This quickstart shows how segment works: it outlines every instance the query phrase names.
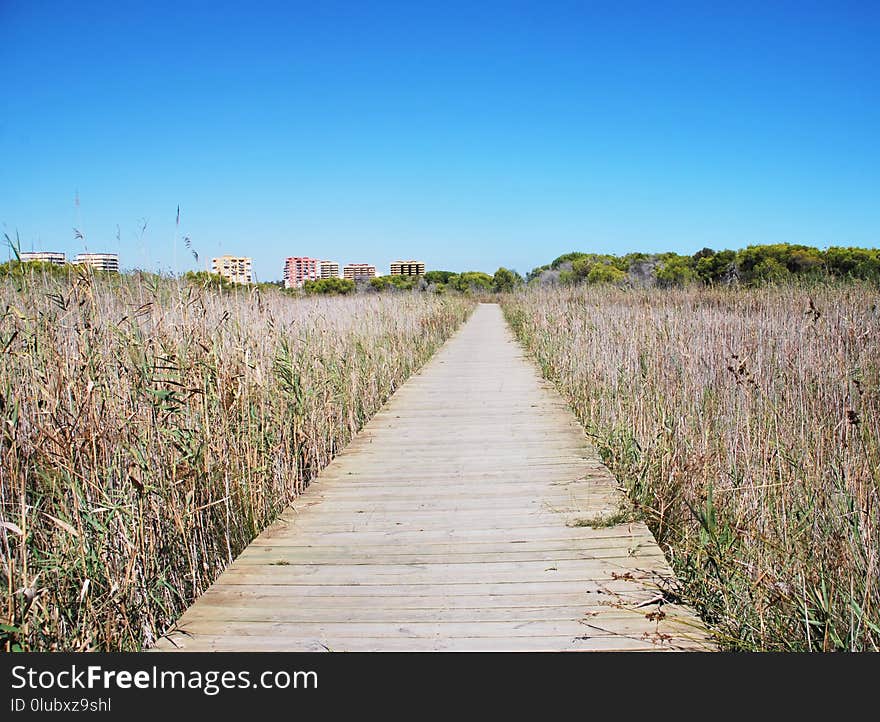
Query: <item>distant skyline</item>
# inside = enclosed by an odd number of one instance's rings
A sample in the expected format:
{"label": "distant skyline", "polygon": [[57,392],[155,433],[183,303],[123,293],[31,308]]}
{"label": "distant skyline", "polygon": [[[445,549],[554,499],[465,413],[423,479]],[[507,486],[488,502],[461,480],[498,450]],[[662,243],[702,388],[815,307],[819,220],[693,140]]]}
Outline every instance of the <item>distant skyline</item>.
{"label": "distant skyline", "polygon": [[[22,250],[119,252],[122,267],[179,272],[206,268],[214,255],[251,255],[259,280],[279,280],[286,256],[308,256],[387,267],[392,260],[416,258],[432,269],[493,271],[503,265],[524,273],[566,252],[693,251],[778,242],[880,246],[880,96],[875,75],[880,64],[880,2],[613,3],[609,2],[443,2],[68,3],[0,1],[0,160],[0,234],[20,235]],[[201,256],[196,265],[184,237]]]}

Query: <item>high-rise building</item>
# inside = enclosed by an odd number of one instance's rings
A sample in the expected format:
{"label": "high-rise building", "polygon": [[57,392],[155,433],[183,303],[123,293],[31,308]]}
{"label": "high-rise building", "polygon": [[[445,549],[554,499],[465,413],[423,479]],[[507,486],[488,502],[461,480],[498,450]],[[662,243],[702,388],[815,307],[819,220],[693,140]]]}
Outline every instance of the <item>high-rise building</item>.
{"label": "high-rise building", "polygon": [[322,279],[331,278],[339,278],[339,263],[331,261],[324,260],[319,262],[319,274]]}
{"label": "high-rise building", "polygon": [[392,275],[414,276],[425,275],[425,265],[422,261],[411,260],[403,261],[399,260],[391,263],[390,269]]}
{"label": "high-rise building", "polygon": [[363,280],[367,280],[376,277],[376,271],[375,266],[364,263],[352,263],[344,266],[343,273],[344,278],[356,281]]}
{"label": "high-rise building", "polygon": [[57,265],[64,265],[66,262],[66,257],[64,253],[52,252],[20,252],[19,257],[22,262],[40,262],[49,263]]}
{"label": "high-rise building", "polygon": [[252,281],[252,258],[248,257],[237,257],[229,255],[225,255],[220,257],[212,259],[212,273],[219,275],[233,283],[242,284],[250,284]]}
{"label": "high-rise building", "polygon": [[88,266],[96,270],[111,272],[119,272],[119,258],[118,254],[110,253],[78,253],[74,259],[73,264]]}
{"label": "high-rise building", "polygon": [[288,257],[285,262],[283,279],[285,288],[301,288],[306,280],[316,280],[321,277],[319,265],[322,262],[315,258],[305,257]]}

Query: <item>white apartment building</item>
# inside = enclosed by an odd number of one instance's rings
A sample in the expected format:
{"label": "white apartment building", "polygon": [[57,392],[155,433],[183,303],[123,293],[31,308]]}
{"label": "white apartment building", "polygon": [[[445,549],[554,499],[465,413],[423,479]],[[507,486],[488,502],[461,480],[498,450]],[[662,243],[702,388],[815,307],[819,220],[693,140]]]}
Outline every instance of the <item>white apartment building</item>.
{"label": "white apartment building", "polygon": [[96,270],[111,272],[119,272],[119,258],[118,254],[110,253],[81,253],[76,255],[73,261],[73,265],[82,265],[90,267]]}
{"label": "white apartment building", "polygon": [[239,257],[228,255],[213,258],[211,267],[212,273],[219,275],[233,283],[242,284],[250,284],[252,281],[252,258],[248,257]]}
{"label": "white apartment building", "polygon": [[321,279],[332,278],[339,278],[339,263],[331,261],[324,260],[319,262],[319,275]]}
{"label": "white apartment building", "polygon": [[22,262],[40,262],[49,263],[57,265],[64,265],[66,262],[66,257],[64,253],[52,252],[20,252],[19,257]]}

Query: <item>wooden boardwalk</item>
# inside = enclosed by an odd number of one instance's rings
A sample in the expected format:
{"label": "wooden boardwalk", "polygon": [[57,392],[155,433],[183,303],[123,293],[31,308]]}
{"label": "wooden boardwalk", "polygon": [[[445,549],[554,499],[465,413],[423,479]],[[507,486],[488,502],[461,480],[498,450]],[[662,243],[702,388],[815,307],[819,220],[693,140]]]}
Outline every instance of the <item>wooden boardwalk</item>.
{"label": "wooden boardwalk", "polygon": [[283,516],[253,542],[179,620],[178,628],[160,641],[158,649],[253,651],[310,650],[659,650],[712,648],[704,628],[688,609],[663,602],[662,583],[672,575],[654,538],[642,522],[605,526],[601,520],[619,510],[621,498],[614,481],[562,398],[538,374],[510,333],[497,305],[480,305],[471,318],[419,373],[413,376]]}

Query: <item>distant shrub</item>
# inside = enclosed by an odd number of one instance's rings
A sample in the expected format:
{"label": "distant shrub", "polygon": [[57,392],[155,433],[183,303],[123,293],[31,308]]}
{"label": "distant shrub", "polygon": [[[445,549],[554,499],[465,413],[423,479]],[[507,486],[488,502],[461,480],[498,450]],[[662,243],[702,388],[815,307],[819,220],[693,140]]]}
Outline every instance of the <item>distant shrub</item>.
{"label": "distant shrub", "polygon": [[664,286],[684,286],[694,282],[698,278],[693,266],[693,262],[692,258],[684,256],[672,255],[655,270],[656,278],[659,285]]}
{"label": "distant shrub", "polygon": [[47,262],[37,261],[28,261],[12,260],[0,265],[0,278],[10,277],[15,278],[23,278],[29,276],[43,276],[47,275],[56,278],[60,278],[68,276],[75,267],[68,264],[62,265]]}
{"label": "distant shrub", "polygon": [[374,290],[382,291],[394,289],[401,290],[413,290],[417,285],[419,276],[390,275],[376,277],[369,280],[369,284]]}
{"label": "distant shrub", "polygon": [[335,277],[321,279],[310,281],[305,281],[303,288],[307,294],[334,295],[345,295],[353,293],[355,289],[355,282],[349,279]]}
{"label": "distant shrub", "polygon": [[428,284],[438,284],[440,283],[444,284],[448,283],[451,278],[457,275],[454,271],[429,271],[423,275],[425,280]]}
{"label": "distant shrub", "polygon": [[492,291],[494,284],[494,278],[483,272],[472,271],[459,274],[450,278],[448,282],[449,287],[462,292],[478,291]]}
{"label": "distant shrub", "polygon": [[596,263],[591,268],[586,277],[587,282],[591,284],[610,284],[617,283],[624,280],[627,277],[625,272],[607,263]]}
{"label": "distant shrub", "polygon": [[229,291],[234,289],[237,286],[231,282],[220,274],[216,274],[205,271],[189,271],[184,274],[183,279],[188,282],[206,289],[222,290]]}
{"label": "distant shrub", "polygon": [[523,284],[523,278],[515,271],[502,267],[498,268],[493,277],[493,287],[496,292],[509,292],[518,286]]}

